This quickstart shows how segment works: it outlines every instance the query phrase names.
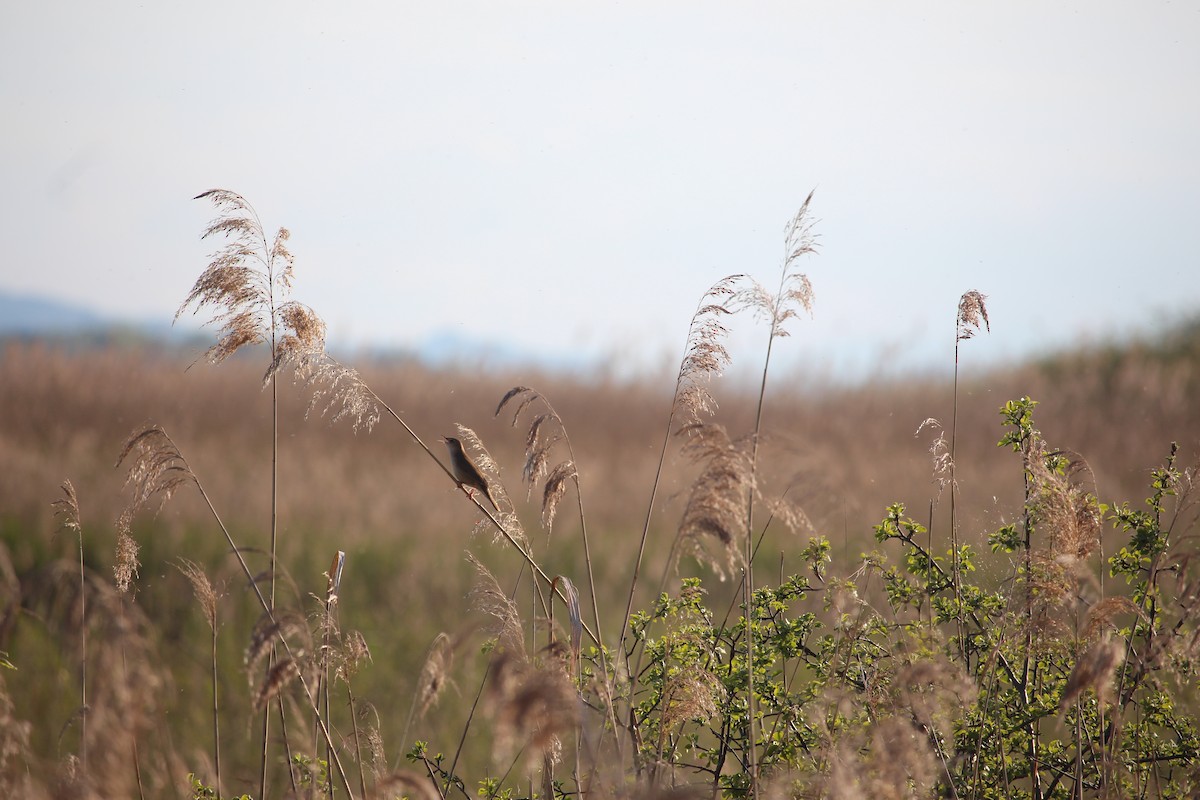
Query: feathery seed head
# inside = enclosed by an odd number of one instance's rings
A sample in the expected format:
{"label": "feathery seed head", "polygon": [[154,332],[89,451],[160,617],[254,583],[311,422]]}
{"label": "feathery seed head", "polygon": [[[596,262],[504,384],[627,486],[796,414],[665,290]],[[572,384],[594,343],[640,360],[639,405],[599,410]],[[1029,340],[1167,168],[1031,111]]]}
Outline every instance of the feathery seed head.
{"label": "feathery seed head", "polygon": [[928,450],[932,459],[933,471],[933,482],[937,484],[938,492],[934,500],[935,504],[940,498],[942,493],[953,481],[953,462],[943,428],[940,422],[933,418],[927,418],[917,429],[914,436],[918,436],[927,428],[937,431],[937,436],[930,444]]}
{"label": "feathery seed head", "polygon": [[1098,702],[1103,704],[1112,701],[1112,688],[1116,670],[1124,660],[1124,649],[1119,640],[1106,635],[1092,644],[1076,663],[1067,681],[1059,707],[1062,712],[1076,701],[1088,688],[1094,688]]}
{"label": "feathery seed head", "polygon": [[218,341],[207,350],[206,358],[218,364],[244,347],[267,342],[272,339],[276,320],[271,317],[281,310],[276,305],[277,295],[286,294],[292,286],[294,257],[285,244],[291,233],[281,227],[269,246],[257,214],[244,197],[233,192],[217,189],[198,195],[196,199],[209,199],[217,209],[217,215],[203,231],[202,238],[223,237],[228,243],[214,255],[175,314],[176,321],[190,306],[197,313],[207,307],[214,313],[209,322],[219,326]]}
{"label": "feathery seed head", "polygon": [[987,297],[974,289],[963,294],[958,307],[957,322],[957,336],[956,341],[962,341],[970,338],[979,331],[981,325],[990,333],[990,325],[985,302]]}
{"label": "feathery seed head", "polygon": [[[679,528],[680,556],[689,555],[710,566],[724,580],[727,571],[732,572],[740,562],[742,537],[746,534],[744,512],[747,493],[757,491],[750,457],[741,443],[732,441],[722,426],[711,423],[693,423],[682,428],[678,434],[687,438],[682,451],[692,460],[703,464],[701,473],[692,484]],[[709,539],[715,539],[721,546],[724,556],[719,559],[710,554],[706,546]]]}
{"label": "feathery seed head", "polygon": [[[542,493],[542,521],[547,530],[551,530],[561,496],[565,491],[567,481],[573,482],[579,492],[579,478],[570,441],[563,421],[545,396],[535,390],[520,385],[509,390],[497,405],[496,416],[512,402],[516,401],[511,423],[515,427],[522,413],[535,401],[545,409],[532,417],[527,431],[525,445],[525,461],[522,472],[522,480],[527,484],[530,497],[535,486],[545,481]],[[566,456],[552,465],[551,455],[560,442],[565,445]]]}
{"label": "feathery seed head", "polygon": [[133,433],[126,441],[114,466],[119,466],[132,456],[125,486],[133,491],[128,510],[131,516],[155,495],[160,495],[159,509],[167,502],[180,485],[195,479],[187,463],[170,437],[161,426],[148,425]]}
{"label": "feathery seed head", "polygon": [[60,485],[63,492],[63,498],[53,501],[52,506],[55,516],[59,518],[64,529],[72,531],[81,536],[82,532],[78,499],[71,481],[67,479]]}
{"label": "feathery seed head", "polygon": [[800,310],[811,315],[814,299],[814,292],[810,281],[806,275],[795,271],[800,259],[817,252],[816,239],[812,231],[815,222],[810,218],[809,210],[814,192],[810,193],[798,211],[785,226],[785,253],[781,269],[779,292],[772,293],[756,281],[747,289],[743,289],[735,295],[734,302],[742,307],[749,308],[755,315],[771,324],[771,337],[784,337],[789,335],[784,323],[799,315]]}
{"label": "feathery seed head", "polygon": [[487,567],[468,551],[467,559],[476,569],[476,580],[468,596],[473,609],[481,612],[491,618],[492,623],[484,628],[486,634],[496,639],[501,649],[512,657],[523,661],[527,659],[523,630],[520,615],[516,605],[505,593]]}
{"label": "feathery seed head", "polygon": [[716,402],[707,387],[708,383],[720,376],[731,360],[724,343],[729,332],[722,319],[734,313],[731,301],[735,299],[738,291],[737,286],[747,278],[741,274],[728,276],[712,286],[701,299],[699,306],[692,318],[686,343],[685,355],[681,362],[677,378],[674,408],[683,411],[685,424],[699,420],[700,415],[710,415],[715,412]]}
{"label": "feathery seed head", "polygon": [[114,578],[118,592],[125,595],[130,589],[133,581],[139,573],[140,563],[138,557],[139,547],[135,539],[131,536],[129,528],[132,517],[127,512],[122,514],[118,522],[118,531],[114,569]]}
{"label": "feathery seed head", "polygon": [[436,704],[448,680],[448,674],[453,661],[453,646],[450,637],[441,631],[430,646],[417,682],[416,716],[421,719],[430,707]]}
{"label": "feathery seed head", "polygon": [[492,683],[488,707],[493,710],[497,753],[506,760],[516,748],[524,746],[530,763],[536,763],[546,753],[556,762],[561,750],[561,739],[575,731],[579,718],[578,695],[564,671],[553,666],[539,669],[519,665],[515,673],[511,670],[496,670],[494,674],[507,673],[509,679]]}
{"label": "feathery seed head", "polygon": [[218,596],[205,572],[197,563],[185,558],[181,558],[176,566],[179,571],[187,578],[200,605],[210,629],[216,631],[216,613]]}

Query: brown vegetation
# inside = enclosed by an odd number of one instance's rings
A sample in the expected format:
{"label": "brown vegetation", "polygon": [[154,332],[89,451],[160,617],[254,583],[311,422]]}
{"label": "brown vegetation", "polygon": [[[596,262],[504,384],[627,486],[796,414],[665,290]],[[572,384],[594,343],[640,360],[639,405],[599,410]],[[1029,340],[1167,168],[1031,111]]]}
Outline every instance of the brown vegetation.
{"label": "brown vegetation", "polygon": [[[77,349],[34,343],[8,343],[0,357],[0,460],[7,468],[0,495],[1,513],[28,534],[46,537],[57,528],[49,505],[69,477],[94,526],[116,521],[125,502],[114,460],[133,427],[152,419],[164,425],[224,509],[233,527],[260,527],[268,514],[263,463],[269,435],[269,404],[260,387],[261,364],[238,358],[218,368],[191,362],[195,355],[152,348]],[[1200,384],[1200,365],[1163,347],[1140,345],[1124,350],[1073,353],[1035,364],[966,377],[960,402],[958,470],[968,537],[1016,509],[1021,487],[1013,480],[1010,455],[996,448],[1000,404],[1024,394],[1039,400],[1039,426],[1049,441],[1070,443],[1093,471],[1100,499],[1135,496],[1171,440],[1179,440],[1185,460],[1200,439],[1200,420],[1193,399]],[[768,412],[771,435],[763,444],[768,467],[761,470],[777,492],[789,486],[818,529],[835,540],[865,536],[888,503],[899,500],[917,510],[938,494],[930,449],[937,431],[915,432],[928,417],[950,422],[950,381],[923,376],[911,383],[870,384],[821,392],[789,386],[787,375],[779,377]],[[601,531],[629,525],[625,507],[645,502],[670,399],[661,382],[596,382],[535,372],[505,375],[424,367],[415,361],[359,364],[366,382],[426,438],[453,433],[455,422],[472,426],[498,461],[510,497],[518,498],[524,432],[491,415],[506,389],[521,382],[552,398],[571,431],[582,480],[590,495],[589,515]],[[468,530],[445,477],[431,471],[400,431],[383,426],[369,434],[306,416],[306,397],[282,393],[280,505],[287,525],[304,532],[335,535],[342,543],[362,537],[400,541],[432,531]],[[674,530],[693,473],[677,456],[669,473],[661,528]],[[754,408],[748,391],[724,385],[717,418],[731,430],[746,430]],[[168,531],[196,523],[201,512],[191,497],[180,497],[158,520]],[[635,546],[634,537],[617,533],[609,547]]]}
{"label": "brown vegetation", "polygon": [[[1016,370],[967,371],[961,345],[990,326],[983,293],[970,290],[958,304],[952,376],[801,391],[771,370],[773,348],[814,299],[800,264],[817,251],[807,200],[788,224],[777,291],[741,274],[717,282],[699,301],[672,396],[665,380],[616,381],[422,368],[413,362],[372,361],[355,370],[325,352],[325,325],[312,309],[288,299],[293,275],[285,228],[270,239],[243,196],[211,190],[217,216],[202,234],[225,240],[180,308],[211,311],[218,339],[193,365],[171,350],[9,345],[0,355],[0,456],[13,466],[0,490],[1,663],[15,678],[0,684],[0,791],[70,797],[190,792],[197,800],[257,786],[256,795],[470,796],[559,798],[681,791],[759,797],[768,792],[889,797],[945,794],[995,798],[1023,788],[1034,798],[1122,793],[1186,796],[1199,782],[1200,738],[1191,719],[1197,646],[1194,469],[1178,463],[1195,459],[1198,338],[1192,325],[1151,344],[1073,354]],[[728,363],[726,320],[741,310],[768,324],[757,388],[711,382]]]}
{"label": "brown vegetation", "polygon": [[[269,407],[258,362],[235,357],[219,368],[191,363],[192,355],[160,349],[79,349],[35,343],[10,343],[0,359],[0,462],[6,465],[0,503],[12,567],[7,583],[39,586],[26,604],[46,603],[45,622],[69,636],[70,576],[63,570],[56,579],[31,577],[50,554],[66,555],[74,540],[59,535],[52,504],[65,477],[73,482],[88,530],[89,564],[113,564],[116,529],[128,502],[114,460],[131,429],[150,418],[165,423],[230,524],[253,547],[262,548],[268,517]],[[382,546],[407,554],[395,562],[404,572],[370,588],[382,609],[430,608],[427,623],[407,632],[359,619],[371,642],[393,634],[415,646],[385,678],[377,661],[369,684],[399,686],[404,697],[419,695],[422,712],[431,704],[429,681],[421,677],[423,648],[440,629],[455,630],[472,577],[462,562],[476,515],[403,435],[385,425],[369,433],[305,417],[308,399],[298,391],[281,393],[280,503],[285,553],[320,564],[335,549],[351,550],[348,576],[365,567],[352,556]],[[1200,367],[1184,330],[1156,344],[1078,353],[962,379],[958,412],[957,475],[962,539],[982,549],[982,534],[1020,515],[1022,487],[1010,453],[996,447],[1001,401],[1024,394],[1040,399],[1039,426],[1049,441],[1071,443],[1094,479],[1100,499],[1138,497],[1170,440],[1180,440],[1186,459],[1200,438],[1200,421],[1189,399],[1200,385]],[[366,383],[428,440],[469,423],[487,444],[528,528],[537,531],[541,497],[521,503],[520,475],[526,460],[524,431],[492,416],[498,399],[516,382],[539,387],[569,426],[592,525],[603,546],[596,577],[605,616],[618,614],[638,539],[628,510],[646,503],[669,399],[656,382],[595,381],[542,374],[492,375],[471,370],[429,369],[409,360],[360,364]],[[774,389],[758,469],[766,493],[787,496],[805,509],[814,528],[848,554],[871,548],[870,529],[890,502],[903,501],[922,519],[939,496],[934,430],[914,434],[927,417],[950,418],[950,381],[928,378],[816,392],[789,387],[785,375]],[[104,613],[122,647],[125,681],[95,684],[122,695],[110,701],[132,710],[132,680],[148,703],[172,676],[148,671],[153,660],[141,611],[98,589],[88,615]],[[675,528],[689,517],[687,488],[702,474],[672,440],[659,506],[652,518],[647,575],[661,573]],[[178,551],[170,542],[211,525],[198,499],[185,492],[153,520],[154,555],[142,568],[157,579]],[[750,429],[754,411],[752,393],[720,384],[718,420],[733,430]],[[9,693],[18,699],[15,719],[38,719],[41,694],[23,687],[28,671],[9,675]],[[8,743],[55,753],[58,719],[54,731],[12,727]],[[558,536],[559,571],[583,574],[575,539]],[[95,743],[91,774],[119,787],[128,785],[99,771],[114,742]],[[785,561],[794,561],[801,542],[775,537],[766,542]],[[103,735],[103,696],[96,696],[87,739]],[[945,525],[945,502],[933,506],[933,526]],[[316,575],[292,576],[301,586],[316,586]],[[223,550],[215,534],[205,557]],[[227,566],[217,568],[226,587],[233,576]]]}

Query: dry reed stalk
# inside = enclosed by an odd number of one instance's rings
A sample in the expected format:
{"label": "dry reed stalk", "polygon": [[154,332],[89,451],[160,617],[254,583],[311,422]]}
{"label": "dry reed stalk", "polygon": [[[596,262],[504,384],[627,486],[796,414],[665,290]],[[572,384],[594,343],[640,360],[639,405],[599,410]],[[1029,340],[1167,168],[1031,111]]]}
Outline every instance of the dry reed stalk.
{"label": "dry reed stalk", "polygon": [[[265,679],[258,692],[260,699],[276,696],[286,679],[294,675],[301,687],[322,736],[331,748],[332,763],[348,793],[353,795],[339,756],[333,747],[331,735],[318,706],[317,696],[313,693],[285,634],[289,628],[274,617],[273,607],[259,589],[257,581],[199,479],[193,472],[171,438],[161,427],[152,425],[134,432],[126,442],[118,459],[117,466],[132,457],[127,482],[132,488],[133,499],[121,515],[120,521],[126,530],[136,511],[157,495],[161,498],[160,507],[181,484],[190,483],[196,487],[206,507],[222,533],[245,576],[249,586],[265,614],[259,628],[269,631],[283,648],[290,666],[279,670],[269,667]],[[252,639],[248,661],[257,664],[270,648],[261,634]],[[302,622],[299,626],[307,634],[307,625]]]}
{"label": "dry reed stalk", "polygon": [[[456,643],[446,632],[439,632],[427,650],[417,681],[413,697],[400,741],[406,745],[409,741],[409,734],[414,718],[422,719],[430,708],[436,705],[445,687],[452,682],[450,671],[453,667]],[[449,771],[453,774],[453,768]]]}
{"label": "dry reed stalk", "polygon": [[1025,578],[1028,587],[1026,617],[1029,633],[1037,638],[1029,642],[1035,649],[1041,647],[1041,637],[1065,635],[1068,630],[1067,617],[1063,615],[1064,606],[1073,602],[1075,606],[1075,630],[1078,635],[1080,611],[1103,593],[1103,588],[1087,565],[1100,546],[1102,515],[1093,487],[1086,485],[1094,480],[1090,468],[1082,458],[1060,451],[1048,452],[1042,438],[1036,437],[1028,445],[1028,467],[1026,473],[1030,494],[1026,509],[1026,517],[1042,544],[1031,549],[1027,556],[1028,571]]}
{"label": "dry reed stalk", "polygon": [[280,694],[286,686],[294,680],[298,680],[302,677],[301,666],[296,660],[289,656],[285,656],[273,661],[266,674],[258,684],[254,694],[253,706],[257,711],[268,707],[269,702]]}
{"label": "dry reed stalk", "polygon": [[[552,586],[556,594],[561,586],[561,595],[565,596],[565,603],[567,607],[570,630],[568,655],[571,675],[576,678],[578,684],[581,680],[580,669],[580,661],[583,630],[578,591],[571,580],[565,576],[560,575],[555,577]],[[552,603],[550,622],[551,644],[554,644],[554,620]]]}
{"label": "dry reed stalk", "polygon": [[[327,644],[327,656],[333,675],[325,677],[327,681],[341,681],[345,686],[352,727],[353,755],[358,766],[360,790],[365,798],[367,792],[363,753],[363,736],[360,732],[359,712],[356,708],[356,701],[351,682],[361,665],[372,660],[371,653],[365,638],[361,632],[356,630],[342,631],[339,626],[333,629],[334,640]],[[346,554],[339,550],[330,573],[330,589],[327,599],[327,607],[336,604],[340,589],[341,573]],[[326,717],[330,716],[328,697],[326,703]]]}
{"label": "dry reed stalk", "polygon": [[349,418],[355,432],[362,429],[370,432],[381,416],[378,399],[355,370],[340,363],[325,351],[325,323],[310,307],[291,301],[280,306],[279,313],[282,328],[287,331],[279,340],[272,362],[264,377],[264,383],[274,381],[282,367],[291,366],[296,381],[311,392],[306,416],[315,411],[333,423]]}
{"label": "dry reed stalk", "polygon": [[[65,480],[61,485],[64,497],[54,502],[55,515],[59,517],[63,528],[76,533],[78,542],[80,590],[79,595],[80,606],[79,613],[81,621],[87,619],[86,596],[85,561],[81,518],[77,495],[70,480]],[[87,657],[87,624],[81,624],[79,649],[81,709],[80,723],[81,727],[81,759],[83,770],[87,771],[88,762],[87,751]]]}
{"label": "dry reed stalk", "polygon": [[706,723],[718,713],[720,703],[726,698],[726,690],[717,675],[707,670],[688,669],[680,671],[667,679],[663,691],[659,724],[658,759],[662,762],[667,736],[687,723],[694,721]]}
{"label": "dry reed stalk", "polygon": [[702,415],[711,416],[718,406],[708,387],[729,364],[731,359],[725,344],[729,331],[722,320],[734,312],[725,304],[736,295],[738,285],[746,276],[738,274],[725,277],[709,288],[701,298],[691,319],[660,450],[631,579],[617,652],[626,659],[627,672],[630,654],[625,652],[625,643],[646,544],[669,441],[675,426],[676,414],[682,415],[685,424],[700,422]]}
{"label": "dry reed stalk", "polygon": [[[436,704],[444,688],[449,682],[449,672],[453,665],[454,649],[450,637],[444,632],[440,632],[429,647],[419,675],[413,705],[417,717],[423,717],[431,706]],[[401,741],[407,742],[407,730]]]}
{"label": "dry reed stalk", "polygon": [[[35,797],[31,768],[30,737],[33,727],[29,721],[18,718],[1,669],[0,672],[0,793],[9,797]],[[8,666],[1,658],[0,666]]]}
{"label": "dry reed stalk", "polygon": [[[959,523],[957,511],[957,485],[955,467],[958,420],[959,392],[959,346],[961,342],[971,338],[978,332],[981,324],[990,332],[990,324],[985,303],[986,296],[975,290],[971,290],[961,295],[956,316],[955,354],[953,388],[953,404],[948,461],[950,496],[950,524],[952,560],[951,576],[956,604],[961,605],[961,577],[960,570]],[[965,634],[960,620],[958,624],[958,644],[961,657],[965,658],[966,652]]]}
{"label": "dry reed stalk", "polygon": [[1080,640],[1086,642],[1094,640],[1103,631],[1117,628],[1114,621],[1118,615],[1127,614],[1133,614],[1147,622],[1146,616],[1140,607],[1127,597],[1123,596],[1111,596],[1103,599],[1089,607],[1085,616],[1080,635]]}
{"label": "dry reed stalk", "polygon": [[364,718],[368,716],[374,717],[374,723],[367,728],[366,737],[373,779],[377,782],[386,774],[387,766],[386,752],[380,728],[381,722],[378,712],[372,705],[368,704],[359,711]]}
{"label": "dry reed stalk", "polygon": [[1033,461],[1035,497],[1034,525],[1046,535],[1049,552],[1056,558],[1087,559],[1099,549],[1103,517],[1094,486],[1084,486],[1083,478],[1094,484],[1094,475],[1090,467],[1082,457],[1065,451],[1046,452],[1042,441],[1039,448],[1041,456]]}
{"label": "dry reed stalk", "polygon": [[[89,571],[82,586],[78,582],[78,565],[65,560],[53,562],[23,584],[22,605],[63,642],[78,641],[81,628],[89,628],[89,673],[106,676],[104,680],[93,680],[88,697],[86,743],[79,748],[88,752],[87,768],[72,754],[58,775],[64,791],[84,796],[101,791],[128,796],[162,788],[162,775],[150,772],[146,786],[142,783],[143,758],[158,760],[170,757],[168,740],[151,739],[145,753],[138,754],[139,744],[162,719],[158,709],[171,683],[151,636],[151,624],[141,609],[111,584]],[[60,733],[60,740],[84,715],[82,708],[69,719]],[[80,607],[87,607],[87,617],[79,617]],[[86,604],[80,604],[80,593],[87,596]]]}
{"label": "dry reed stalk", "polygon": [[215,778],[215,788],[219,799],[222,793],[222,784],[220,748],[217,655],[217,611],[218,595],[207,575],[199,565],[188,559],[181,558],[176,566],[187,579],[200,606],[210,630],[211,676],[212,721],[213,727],[213,755]]}
{"label": "dry reed stalk", "polygon": [[[684,426],[699,423],[702,417],[714,414],[718,404],[708,387],[732,361],[725,345],[729,332],[723,320],[735,312],[728,303],[737,296],[739,284],[746,279],[745,275],[735,274],[723,278],[708,289],[701,298],[691,319],[656,466],[630,583],[617,651],[619,658],[625,658],[624,666],[629,682],[629,733],[632,738],[635,752],[637,747],[633,703],[644,648],[638,650],[636,664],[631,664],[632,652],[626,650],[625,644],[654,508],[663,471],[668,445],[675,428],[677,415],[682,416]],[[669,555],[657,592],[662,592],[673,558]],[[671,549],[674,554],[678,540],[677,536],[672,542]],[[622,757],[623,749],[618,738],[618,757]],[[606,689],[606,695],[611,702],[611,691]]]}
{"label": "dry reed stalk", "polygon": [[[890,677],[880,676],[872,688],[849,691],[844,688],[827,690],[806,712],[811,724],[822,733],[822,755],[828,767],[818,769],[812,790],[822,797],[902,798],[953,797],[971,796],[953,782],[954,732],[964,709],[974,704],[980,694],[977,685],[958,665],[943,657],[901,663]],[[866,717],[871,724],[862,726],[848,722]]]}
{"label": "dry reed stalk", "polygon": [[253,673],[257,671],[268,658],[275,642],[288,642],[295,653],[298,660],[303,659],[312,652],[312,633],[303,614],[285,609],[281,609],[269,614],[261,615],[253,630],[243,656],[243,663],[249,679],[254,683]]}
{"label": "dry reed stalk", "polygon": [[[335,639],[340,643],[342,636],[336,612],[346,554],[340,550],[335,553],[330,567],[326,573],[327,587],[314,639],[319,639],[320,643],[315,654],[314,672],[317,676],[317,688],[318,704],[326,719],[331,719],[331,686],[334,660],[341,658],[340,647],[335,647]],[[317,752],[319,745],[319,730],[314,720],[312,752]],[[361,772],[361,761],[355,748],[356,760],[360,765],[360,785],[365,792],[365,777]],[[326,744],[326,764],[331,761],[332,744]],[[331,781],[328,789],[332,797],[333,786]],[[352,715],[352,724],[357,721]]]}
{"label": "dry reed stalk", "polygon": [[[538,485],[542,483],[541,520],[548,533],[552,531],[558,505],[568,479],[575,483],[578,497],[579,485],[575,455],[562,420],[544,395],[528,387],[518,386],[509,390],[500,401],[495,412],[496,417],[512,402],[512,425],[515,429],[523,413],[536,403],[546,409],[539,413],[531,413],[525,439],[525,459],[522,471],[522,480],[527,484],[529,496]],[[567,448],[566,458],[551,465],[551,458],[555,447],[561,443]],[[586,525],[581,505],[580,514],[586,548]]]}
{"label": "dry reed stalk", "polygon": [[[519,612],[513,599],[517,590],[515,586],[512,595],[505,594],[490,571],[468,551],[467,558],[476,569],[476,580],[469,596],[472,609],[492,618],[490,623],[482,627],[483,632],[493,639],[496,643],[462,731],[448,772],[447,783],[438,790],[444,793],[449,790],[453,778],[477,709],[488,687],[494,679],[497,669],[505,669],[510,659],[528,660]],[[519,575],[517,582],[518,587],[522,579]]]}
{"label": "dry reed stalk", "polygon": [[938,492],[933,501],[935,505],[940,501],[942,493],[952,482],[951,474],[952,460],[944,429],[939,420],[932,418],[927,418],[920,424],[915,432],[913,437],[919,437],[927,428],[938,433],[928,447],[928,452],[931,458],[933,482],[937,485]]}
{"label": "dry reed stalk", "polygon": [[[278,346],[283,315],[280,299],[290,291],[293,277],[294,257],[287,247],[290,231],[281,227],[270,244],[256,211],[244,197],[232,191],[214,188],[193,198],[210,200],[217,210],[217,215],[203,231],[201,238],[222,237],[227,243],[214,255],[175,314],[176,321],[188,307],[194,306],[194,314],[209,306],[214,314],[208,323],[219,323],[218,341],[205,353],[211,363],[220,363],[246,346],[269,344],[270,360],[265,379],[270,382],[272,426],[269,607],[274,610],[278,543],[278,515],[279,407],[277,382],[272,380],[274,368],[280,359]],[[269,739],[269,712],[263,710],[259,794],[266,797],[267,750]],[[297,341],[312,337],[313,330],[309,326],[297,333]]]}
{"label": "dry reed stalk", "polygon": [[[796,213],[784,227],[785,245],[777,291],[773,295],[756,282],[739,296],[748,307],[768,321],[769,331],[757,401],[750,456],[750,474],[756,477],[766,389],[774,339],[790,335],[786,327],[788,321],[798,316],[801,310],[811,313],[814,296],[811,283],[806,275],[795,270],[801,259],[817,252],[816,239],[812,229],[815,223],[808,212],[814,192],[810,192]],[[751,617],[755,584],[753,570],[753,544],[749,535],[754,527],[753,521],[755,492],[748,488],[745,497],[745,523],[743,598],[747,631],[747,696],[749,712],[749,766],[752,795],[758,797],[757,715],[753,665],[754,625]]]}
{"label": "dry reed stalk", "polygon": [[[577,468],[578,461],[564,422],[549,400],[541,393],[527,387],[518,386],[509,390],[497,405],[495,416],[499,415],[509,403],[514,403],[511,425],[516,426],[523,412],[536,405],[544,409],[539,413],[531,413],[526,435],[523,477],[531,491],[536,484],[542,483],[542,520],[548,534],[552,528],[559,502],[569,481],[574,485],[588,585],[595,628],[595,639],[600,659],[601,671],[606,688],[605,695],[611,696],[606,648],[604,643],[586,515],[584,509],[583,492]],[[566,457],[550,467],[552,451],[560,443],[566,448]],[[620,746],[615,715],[609,706],[609,723],[619,751]],[[571,601],[552,580],[551,591],[561,597],[570,607]]]}
{"label": "dry reed stalk", "polygon": [[979,696],[978,683],[958,665],[944,658],[916,660],[907,664],[898,671],[891,684],[894,700],[898,709],[902,709],[924,737],[930,751],[940,765],[940,775],[934,778],[945,782],[951,796],[960,796],[951,771],[951,761],[956,752],[955,743],[956,724],[962,717],[963,709],[973,707]]}

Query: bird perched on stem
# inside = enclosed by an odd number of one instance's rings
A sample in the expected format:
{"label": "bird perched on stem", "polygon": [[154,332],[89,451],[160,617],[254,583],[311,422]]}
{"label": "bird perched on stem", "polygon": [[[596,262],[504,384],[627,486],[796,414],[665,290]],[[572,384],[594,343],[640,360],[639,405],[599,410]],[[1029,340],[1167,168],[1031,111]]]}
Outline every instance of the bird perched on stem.
{"label": "bird perched on stem", "polygon": [[449,437],[443,437],[442,441],[446,444],[450,458],[452,474],[460,487],[466,487],[468,495],[473,497],[472,489],[478,489],[487,499],[494,509],[498,510],[498,506],[493,497],[489,486],[485,478],[466,453],[461,443],[457,438]]}

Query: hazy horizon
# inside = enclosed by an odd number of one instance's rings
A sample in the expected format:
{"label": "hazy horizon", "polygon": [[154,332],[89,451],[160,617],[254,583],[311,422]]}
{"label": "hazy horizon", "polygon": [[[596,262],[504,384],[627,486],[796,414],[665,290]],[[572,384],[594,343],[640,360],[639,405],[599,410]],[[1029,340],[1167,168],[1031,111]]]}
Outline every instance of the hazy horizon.
{"label": "hazy horizon", "polygon": [[[496,374],[533,370],[566,376],[607,375],[629,380],[665,379],[677,371],[683,352],[663,352],[656,363],[644,358],[627,363],[619,352],[591,354],[537,352],[471,338],[443,330],[408,345],[383,342],[331,343],[330,350],[335,356],[351,364],[380,359],[415,359],[430,368],[481,368]],[[42,296],[18,295],[0,290],[0,338],[69,342],[81,336],[88,341],[103,342],[113,335],[126,344],[141,340],[192,352],[198,357],[215,339],[216,329],[188,317],[175,324],[169,319],[106,316],[84,306],[64,304]],[[867,384],[877,380],[935,377],[951,368],[952,361],[942,358],[893,360],[889,356],[902,345],[892,342],[860,354],[835,353],[833,357],[801,342],[779,370],[834,388]],[[1104,336],[1081,335],[1032,352],[1005,352],[1003,347],[994,347],[978,356],[975,339],[991,335],[986,329],[964,347],[963,367],[969,374],[1016,367],[1034,360],[1098,346],[1118,346],[1155,341],[1200,318],[1196,314],[1161,320],[1155,325]],[[761,369],[763,338],[742,334],[726,374],[735,383],[750,386]],[[26,302],[38,308],[27,313],[9,314],[14,303]],[[752,322],[747,314],[733,328],[750,327]]]}

